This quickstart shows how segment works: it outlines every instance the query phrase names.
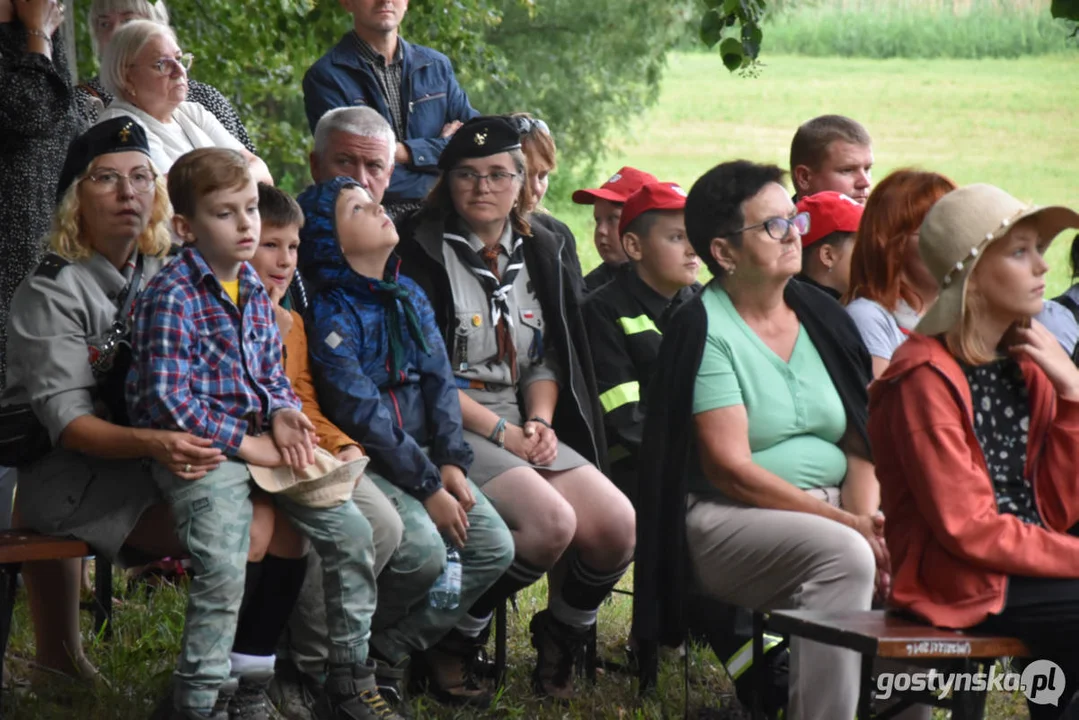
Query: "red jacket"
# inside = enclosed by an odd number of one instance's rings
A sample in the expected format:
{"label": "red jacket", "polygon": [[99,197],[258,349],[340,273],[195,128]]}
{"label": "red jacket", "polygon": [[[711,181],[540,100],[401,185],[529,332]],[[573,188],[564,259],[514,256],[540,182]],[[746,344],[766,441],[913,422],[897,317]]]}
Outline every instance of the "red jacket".
{"label": "red jacket", "polygon": [[1047,376],[1032,360],[1019,360],[1029,392],[1030,406],[1026,475],[1033,480],[1035,505],[1047,528],[1026,524],[1014,515],[1000,513],[981,448],[974,433],[971,392],[966,377],[955,359],[939,341],[914,333],[896,352],[883,376],[871,386],[869,430],[886,519],[885,532],[893,569],[892,605],[909,610],[938,626],[960,628],[973,626],[1004,607],[1009,575],[1079,578],[1079,538],[1065,533],[1079,518],[1079,403],[1059,399]]}

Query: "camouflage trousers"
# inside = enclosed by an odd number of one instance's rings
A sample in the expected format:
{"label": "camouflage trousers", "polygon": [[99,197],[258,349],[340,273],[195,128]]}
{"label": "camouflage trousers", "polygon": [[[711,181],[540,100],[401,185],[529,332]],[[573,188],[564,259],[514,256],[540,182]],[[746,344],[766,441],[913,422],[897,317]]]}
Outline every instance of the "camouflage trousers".
{"label": "camouflage trousers", "polygon": [[[371,645],[382,656],[395,664],[413,652],[429,648],[451,630],[470,607],[506,570],[514,557],[514,545],[510,532],[495,509],[474,484],[469,484],[477,502],[468,515],[470,525],[466,547],[461,551],[462,585],[459,607],[453,610],[443,610],[431,607],[428,598],[429,589],[445,569],[446,557],[445,542],[435,527],[422,503],[383,477],[369,471],[359,485],[370,482],[388,499],[404,527],[400,543],[378,578],[378,605],[373,619]],[[294,613],[289,630],[292,641],[290,655],[301,671],[321,680],[324,651],[318,652],[318,645],[327,646],[326,634],[317,626],[317,616]],[[316,605],[319,584],[308,577],[297,607]],[[378,520],[369,516],[374,525]]]}
{"label": "camouflage trousers", "polygon": [[[190,556],[194,573],[190,585],[182,648],[175,676],[175,707],[207,711],[213,707],[219,687],[230,677],[229,656],[235,636],[239,608],[243,596],[252,512],[250,474],[245,463],[232,459],[194,483],[177,477],[155,462],[152,475],[174,513],[178,538]],[[328,628],[328,658],[333,663],[365,663],[371,620],[375,608],[372,528],[352,501],[333,508],[313,508],[300,505],[283,496],[277,496],[274,503],[311,542],[322,562],[324,595]]]}

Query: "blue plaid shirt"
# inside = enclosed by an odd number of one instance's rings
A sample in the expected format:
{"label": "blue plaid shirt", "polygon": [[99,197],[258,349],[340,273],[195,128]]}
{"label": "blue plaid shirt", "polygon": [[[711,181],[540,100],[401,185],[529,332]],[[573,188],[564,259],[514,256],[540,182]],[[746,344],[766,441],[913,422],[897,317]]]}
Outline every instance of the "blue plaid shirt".
{"label": "blue plaid shirt", "polygon": [[272,413],[285,408],[301,409],[301,403],[293,392],[282,367],[282,343],[269,295],[252,267],[244,262],[239,273],[239,308],[233,303],[198,250],[186,247],[171,264],[155,275],[138,301],[132,338],[133,356],[126,391],[133,426],[182,431],[210,440],[227,455],[235,456],[245,434],[264,430]]}

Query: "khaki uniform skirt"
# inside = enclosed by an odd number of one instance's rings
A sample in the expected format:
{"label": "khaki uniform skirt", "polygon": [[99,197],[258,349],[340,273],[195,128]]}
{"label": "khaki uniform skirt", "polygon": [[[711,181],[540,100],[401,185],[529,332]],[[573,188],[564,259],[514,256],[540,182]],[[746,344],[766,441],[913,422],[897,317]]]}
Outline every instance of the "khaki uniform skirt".
{"label": "khaki uniform skirt", "polygon": [[129,567],[148,561],[142,554],[124,548],[124,543],[137,524],[142,514],[152,505],[164,502],[151,475],[149,459],[106,460],[55,447],[48,455],[33,463],[19,468],[17,494],[22,521],[32,529],[43,534],[72,537],[85,542],[111,562],[122,567]]}
{"label": "khaki uniform skirt", "polygon": [[[526,467],[545,472],[562,472],[586,465],[589,461],[559,439],[557,456],[554,462],[545,466],[534,465],[476,433],[464,430],[464,438],[474,450],[474,459],[468,477],[481,488],[492,479],[513,468]],[[468,389],[464,390],[473,400],[496,413],[510,424],[523,426],[524,420],[513,387],[507,387],[500,390]]]}

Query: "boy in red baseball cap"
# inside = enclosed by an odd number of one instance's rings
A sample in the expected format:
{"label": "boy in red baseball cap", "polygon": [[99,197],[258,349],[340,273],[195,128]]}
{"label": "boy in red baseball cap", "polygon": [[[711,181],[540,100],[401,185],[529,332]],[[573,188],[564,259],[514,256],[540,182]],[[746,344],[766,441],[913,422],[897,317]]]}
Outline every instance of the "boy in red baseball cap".
{"label": "boy in red baseball cap", "polygon": [[625,265],[627,258],[620,241],[618,227],[624,204],[631,195],[644,184],[658,182],[656,177],[632,167],[624,166],[607,181],[597,189],[579,189],[573,193],[572,199],[575,204],[594,205],[594,243],[603,263],[584,277],[586,291],[591,292],[609,282],[615,276],[617,269]]}
{"label": "boy in red baseball cap", "polygon": [[796,277],[800,280],[814,285],[838,300],[847,292],[850,282],[850,267],[855,234],[865,207],[845,194],[829,191],[825,191],[800,199],[796,206],[798,211],[810,213],[810,230],[802,236],[803,254],[802,272]]}
{"label": "boy in red baseball cap", "polygon": [[603,409],[612,480],[633,502],[636,498],[636,466],[644,420],[638,405],[644,387],[651,376],[662,338],[660,330],[661,318],[672,304],[682,302],[692,294],[701,262],[686,237],[684,217],[686,192],[676,184],[655,182],[643,185],[627,198],[621,210],[618,232],[631,269],[616,274],[610,282],[590,294],[583,305],[583,314],[591,343],[592,357]]}

